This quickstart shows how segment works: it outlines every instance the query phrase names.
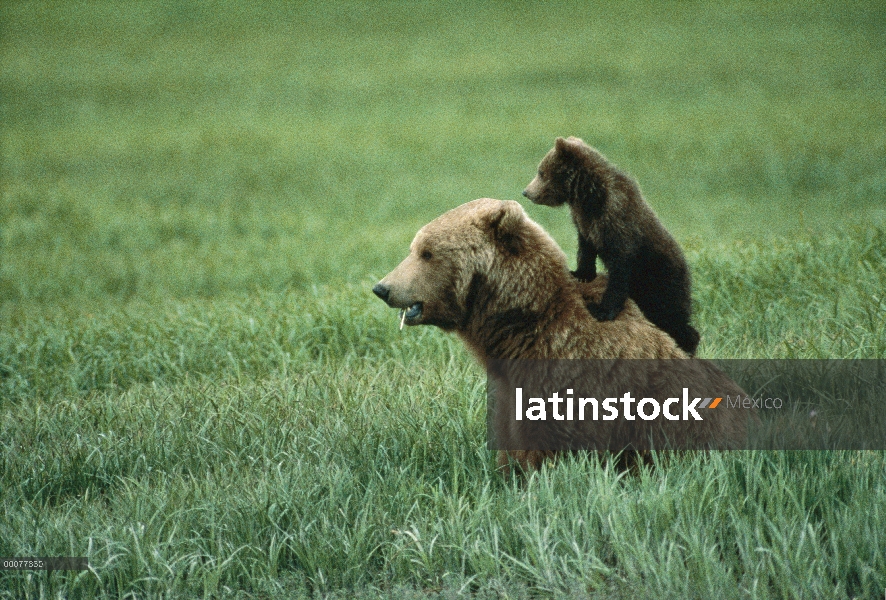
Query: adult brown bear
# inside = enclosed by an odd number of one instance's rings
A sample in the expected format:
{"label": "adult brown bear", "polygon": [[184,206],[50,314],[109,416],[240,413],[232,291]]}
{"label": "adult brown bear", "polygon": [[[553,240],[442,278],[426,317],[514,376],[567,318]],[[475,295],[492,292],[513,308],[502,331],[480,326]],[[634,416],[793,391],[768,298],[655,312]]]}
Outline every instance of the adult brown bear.
{"label": "adult brown bear", "polygon": [[[430,324],[456,333],[485,368],[491,360],[560,359],[683,359],[695,380],[682,382],[700,388],[715,389],[721,394],[747,395],[736,385],[702,361],[692,359],[676,345],[673,339],[650,323],[631,301],[612,321],[598,322],[587,310],[586,301],[600,298],[605,279],[583,284],[569,273],[565,254],[539,225],[530,219],[518,202],[480,198],[451,210],[420,229],[411,245],[409,255],[373,288],[374,293],[392,307],[400,309],[401,321],[409,325]],[[625,432],[624,445],[642,449],[659,429],[667,435],[671,446],[738,448],[746,438],[747,412],[727,409],[714,411],[700,423],[666,421],[653,427],[648,421],[632,422]],[[510,449],[497,455],[500,466],[508,463],[508,456],[525,466],[537,466],[549,452]],[[592,424],[584,420],[562,423],[580,438]],[[630,386],[632,381],[613,382]]]}

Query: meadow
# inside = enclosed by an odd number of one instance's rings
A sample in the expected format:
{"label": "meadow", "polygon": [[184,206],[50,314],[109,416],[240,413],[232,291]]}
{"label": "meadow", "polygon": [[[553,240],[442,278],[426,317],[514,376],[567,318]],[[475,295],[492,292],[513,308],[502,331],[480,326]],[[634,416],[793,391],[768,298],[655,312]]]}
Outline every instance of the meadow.
{"label": "meadow", "polygon": [[[90,571],[0,571],[0,598],[643,598],[880,598],[886,589],[886,452],[731,452],[679,457],[635,473],[621,473],[600,457],[574,456],[521,482],[502,479],[486,446],[485,375],[455,338],[432,328],[399,329],[396,316],[369,288],[404,257],[416,229],[451,207],[481,196],[516,199],[557,135],[581,136],[638,179],[650,203],[683,246],[692,267],[701,356],[717,358],[886,358],[886,10],[879,2],[686,3],[326,2],[307,3],[161,2],[3,2],[0,6],[0,556],[88,556]],[[567,214],[523,203],[573,257],[576,237]]]}

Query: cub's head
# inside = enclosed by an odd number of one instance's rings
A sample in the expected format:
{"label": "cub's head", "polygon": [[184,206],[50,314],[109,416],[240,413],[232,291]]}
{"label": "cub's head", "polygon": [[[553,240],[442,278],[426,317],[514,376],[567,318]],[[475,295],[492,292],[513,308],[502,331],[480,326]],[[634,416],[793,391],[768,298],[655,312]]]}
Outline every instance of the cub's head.
{"label": "cub's head", "polygon": [[539,165],[537,174],[524,190],[522,194],[534,203],[549,206],[559,206],[567,202],[576,195],[575,187],[578,183],[578,173],[586,166],[594,151],[580,139],[575,137],[564,138],[558,137],[553,148],[548,152]]}
{"label": "cub's head", "polygon": [[[518,301],[525,293],[518,293],[517,288],[536,271],[551,270],[550,260],[562,264],[562,271],[566,272],[565,255],[542,228],[528,218],[519,203],[485,198],[469,202],[447,212],[420,229],[412,242],[409,255],[374,287],[373,292],[390,306],[400,309],[401,325],[432,324],[448,330],[464,328],[469,317],[479,311],[489,311],[503,302]],[[538,261],[548,261],[547,269],[538,269]]]}

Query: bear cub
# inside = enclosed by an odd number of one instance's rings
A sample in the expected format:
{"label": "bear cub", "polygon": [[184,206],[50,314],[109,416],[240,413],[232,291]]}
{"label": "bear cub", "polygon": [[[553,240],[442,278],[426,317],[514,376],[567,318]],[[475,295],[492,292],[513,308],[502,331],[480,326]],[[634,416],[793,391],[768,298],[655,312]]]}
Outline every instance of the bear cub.
{"label": "bear cub", "polygon": [[537,175],[522,193],[534,203],[554,207],[568,203],[578,232],[578,258],[575,276],[582,281],[591,281],[596,275],[596,257],[600,257],[608,272],[609,284],[600,302],[587,304],[591,314],[601,321],[611,321],[622,309],[627,298],[632,298],[649,320],[672,337],[684,351],[694,355],[701,337],[689,322],[691,315],[691,280],[688,266],[680,247],[643,198],[637,182],[606,159],[602,154],[576,137],[556,138],[555,145],[540,162]]}

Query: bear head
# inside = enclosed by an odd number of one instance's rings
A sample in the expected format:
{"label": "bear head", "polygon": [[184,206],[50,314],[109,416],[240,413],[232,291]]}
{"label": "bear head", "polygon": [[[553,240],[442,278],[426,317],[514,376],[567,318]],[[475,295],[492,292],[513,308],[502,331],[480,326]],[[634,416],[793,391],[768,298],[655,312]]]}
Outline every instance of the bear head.
{"label": "bear head", "polygon": [[566,257],[550,236],[527,216],[518,202],[483,198],[464,204],[445,213],[420,229],[411,244],[409,255],[373,288],[373,292],[390,306],[400,309],[401,325],[431,324],[449,330],[464,329],[471,316],[481,309],[486,316],[497,310],[515,310],[528,303],[537,302],[538,298],[524,291],[538,287],[534,281],[531,286],[526,278],[536,280],[568,276]]}
{"label": "bear head", "polygon": [[575,137],[564,138],[558,137],[553,148],[548,152],[539,165],[536,176],[523,191],[523,195],[536,204],[556,207],[575,199],[580,192],[578,186],[595,185],[586,177],[582,177],[583,174],[594,176],[600,171],[595,165],[606,160],[598,153],[579,138]]}

